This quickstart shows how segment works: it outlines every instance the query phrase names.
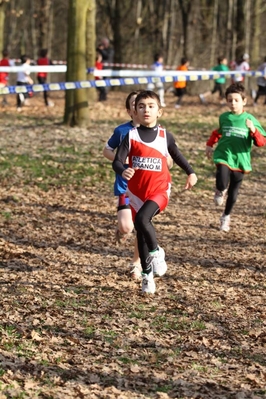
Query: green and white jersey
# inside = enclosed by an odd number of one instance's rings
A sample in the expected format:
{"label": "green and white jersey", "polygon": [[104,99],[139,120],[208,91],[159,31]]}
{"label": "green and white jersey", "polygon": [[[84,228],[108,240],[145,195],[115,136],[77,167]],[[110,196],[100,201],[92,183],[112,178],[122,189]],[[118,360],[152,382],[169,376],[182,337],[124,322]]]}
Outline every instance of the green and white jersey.
{"label": "green and white jersey", "polygon": [[252,170],[251,163],[251,150],[253,142],[249,129],[246,125],[246,120],[250,119],[253,123],[256,129],[265,137],[266,133],[260,124],[254,116],[246,112],[239,115],[234,114],[231,112],[224,112],[219,119],[219,128],[218,132],[223,136],[219,140],[216,148],[214,152],[214,162],[217,163],[226,164],[231,170],[239,170],[245,172],[249,172]]}

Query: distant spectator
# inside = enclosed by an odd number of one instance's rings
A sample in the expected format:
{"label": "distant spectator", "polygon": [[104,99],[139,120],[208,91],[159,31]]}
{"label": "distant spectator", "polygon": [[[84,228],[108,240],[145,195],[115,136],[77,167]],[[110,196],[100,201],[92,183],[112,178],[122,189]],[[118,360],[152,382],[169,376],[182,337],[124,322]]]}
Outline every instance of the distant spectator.
{"label": "distant spectator", "polygon": [[[250,70],[249,60],[249,56],[246,52],[244,55],[240,57],[237,61],[230,64],[231,70],[234,70],[238,72],[245,72]],[[237,77],[233,77],[232,79],[232,83],[240,82],[244,82],[245,77],[244,76],[241,76]]]}
{"label": "distant spectator", "polygon": [[[52,64],[51,60],[47,57],[48,51],[47,49],[41,49],[40,54],[40,56],[37,61],[37,65],[42,65],[40,66],[46,65],[44,66],[52,65]],[[47,72],[39,72],[38,71],[37,76],[38,83],[43,85],[44,84],[47,82]],[[54,104],[53,102],[48,100],[48,94],[46,90],[43,91],[44,101],[46,106],[54,106]]]}
{"label": "distant spectator", "polygon": [[257,102],[260,96],[265,96],[264,105],[266,105],[266,55],[264,58],[264,62],[259,66],[258,71],[262,72],[263,76],[258,77],[257,80],[258,90],[256,96],[254,100],[254,105],[257,105]]}
{"label": "distant spectator", "polygon": [[[101,52],[97,51],[96,53],[95,70],[95,71],[103,69],[102,56]],[[107,94],[106,87],[104,86],[100,87],[96,87],[97,90],[99,94],[99,96],[98,100],[101,101],[106,101],[107,99]],[[102,79],[101,77],[97,76],[95,76],[95,80],[99,80]]]}
{"label": "distant spectator", "polygon": [[[222,76],[214,80],[214,86],[212,91],[210,90],[203,93],[199,95],[201,102],[205,104],[206,102],[205,96],[206,97],[207,97],[214,93],[219,92],[220,101],[222,102],[225,101],[224,96],[224,87],[226,82],[226,78]],[[223,56],[217,58],[217,65],[212,68],[213,71],[222,72],[229,71],[229,69],[227,65],[227,59]]]}
{"label": "distant spectator", "polygon": [[99,44],[97,48],[97,51],[101,53],[102,57],[102,60],[103,64],[106,63],[113,63],[114,59],[114,51],[110,44],[110,42],[108,38],[104,37]]}
{"label": "distant spectator", "polygon": [[[175,82],[174,84],[175,92],[175,96],[177,96],[177,100],[175,106],[176,109],[180,108],[182,100],[183,97],[186,92],[186,88],[187,82],[185,78],[184,80],[180,80]],[[182,72],[188,71],[189,62],[187,58],[185,57],[184,56],[181,60],[181,63],[177,68],[178,71],[184,71]]]}
{"label": "distant spectator", "polygon": [[[21,58],[21,64],[22,70],[20,70],[17,74],[17,85],[19,86],[32,85],[33,81],[30,76],[30,72],[29,68],[31,61],[30,57],[26,55],[22,55]],[[30,96],[28,92],[24,93],[18,93],[17,96],[17,111],[20,112],[24,104],[27,105],[27,100]]]}
{"label": "distant spectator", "polygon": [[[0,66],[3,67],[7,67],[11,66],[11,64],[9,60],[9,55],[7,50],[3,50],[2,54],[3,58],[0,61]],[[9,73],[7,72],[0,72],[0,88],[6,87],[8,85]],[[6,105],[8,104],[5,96],[3,96],[2,105]]]}
{"label": "distant spectator", "polygon": [[[164,98],[164,86],[162,82],[160,81],[159,81],[155,83],[149,83],[147,89],[150,90],[154,90],[156,87],[160,100],[161,106],[164,107],[166,106]],[[160,74],[163,70],[164,69],[163,62],[163,57],[160,53],[156,53],[154,57],[154,62],[152,65],[152,69]]]}

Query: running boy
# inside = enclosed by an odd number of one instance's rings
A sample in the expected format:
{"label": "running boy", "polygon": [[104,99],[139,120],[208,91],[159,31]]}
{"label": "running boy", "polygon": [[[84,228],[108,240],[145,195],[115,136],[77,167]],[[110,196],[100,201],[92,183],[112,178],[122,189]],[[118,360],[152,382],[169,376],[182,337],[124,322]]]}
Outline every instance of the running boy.
{"label": "running boy", "polygon": [[[186,79],[182,80],[179,80],[174,83],[175,92],[174,93],[176,97],[177,95],[177,100],[175,106],[176,109],[180,108],[183,96],[186,94],[186,89],[187,83]],[[188,59],[184,57],[181,59],[181,63],[177,68],[178,71],[182,71],[184,72],[188,71],[189,63]]]}
{"label": "running boy", "polygon": [[[222,76],[220,77],[214,81],[214,86],[212,91],[208,91],[199,95],[200,99],[202,103],[206,104],[206,100],[205,97],[209,96],[214,93],[219,92],[220,102],[222,103],[224,100],[224,88],[226,81],[226,77]],[[214,71],[220,72],[229,71],[227,59],[222,56],[217,58],[217,65],[212,68],[213,72]]]}
{"label": "running boy", "polygon": [[[138,247],[141,261],[142,271],[142,293],[154,293],[156,289],[153,273],[161,276],[166,272],[167,268],[164,250],[158,246],[155,230],[152,223],[152,218],[157,214],[165,209],[168,204],[171,186],[171,178],[167,164],[167,159],[170,154],[175,163],[179,166],[186,172],[188,176],[185,189],[189,189],[196,184],[197,178],[191,166],[180,152],[175,142],[173,135],[157,124],[157,120],[162,114],[160,100],[157,94],[152,91],[147,90],[140,93],[135,100],[135,112],[139,122],[141,125],[130,130],[123,140],[117,151],[113,164],[114,171],[128,181],[128,194],[135,227],[137,234]],[[125,169],[124,164],[127,157],[129,161],[129,167]]]}
{"label": "running boy", "polygon": [[[126,194],[127,186],[127,180],[117,174],[116,175],[114,186],[114,193],[118,198],[117,216],[118,222],[118,227],[116,233],[117,242],[121,242],[125,241],[134,228],[131,210],[129,204],[129,200]],[[134,127],[138,125],[137,117],[134,112],[134,102],[139,91],[133,91],[126,97],[126,110],[131,119],[130,121],[116,127],[112,135],[109,139],[103,151],[103,155],[109,160],[113,161],[115,157],[115,151],[121,143],[126,134]],[[133,258],[130,264],[130,272],[133,278],[137,279],[141,279],[141,269],[136,238],[135,243]],[[129,167],[125,160],[124,168]]]}
{"label": "running boy", "polygon": [[227,232],[230,230],[230,215],[237,198],[238,192],[245,173],[249,173],[252,169],[251,164],[251,150],[253,142],[257,146],[264,146],[266,143],[266,133],[254,116],[244,111],[244,107],[247,101],[244,86],[240,83],[234,83],[228,87],[225,94],[227,103],[231,112],[226,112],[221,115],[219,119],[219,128],[213,131],[209,139],[206,144],[206,154],[209,159],[212,154],[212,148],[214,144],[218,143],[213,156],[214,162],[216,165],[216,189],[214,197],[215,204],[222,206],[228,189],[228,195],[225,208],[220,220],[221,221],[220,230]]}

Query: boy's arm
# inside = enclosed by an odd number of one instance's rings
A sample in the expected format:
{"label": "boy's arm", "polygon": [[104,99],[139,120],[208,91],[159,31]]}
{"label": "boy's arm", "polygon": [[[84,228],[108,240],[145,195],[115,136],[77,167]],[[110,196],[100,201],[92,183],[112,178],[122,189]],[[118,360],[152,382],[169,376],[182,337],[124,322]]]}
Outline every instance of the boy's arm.
{"label": "boy's arm", "polygon": [[262,147],[266,145],[266,137],[264,136],[256,129],[254,133],[252,132],[250,132],[250,136],[252,137],[254,141],[254,145],[258,147]]}
{"label": "boy's arm", "polygon": [[113,161],[115,157],[115,153],[113,148],[112,150],[112,148],[108,146],[108,144],[104,147],[103,152],[103,154],[108,160]]}
{"label": "boy's arm", "polygon": [[255,119],[252,121],[251,119],[247,119],[246,122],[246,124],[250,131],[250,136],[252,137],[255,146],[261,147],[266,145],[266,134],[264,130],[257,120]]}
{"label": "boy's arm", "polygon": [[127,134],[124,138],[122,142],[118,148],[114,159],[112,165],[113,168],[116,173],[122,176],[123,173],[126,169],[124,165],[125,162],[129,152],[129,135]]}
{"label": "boy's arm", "polygon": [[120,132],[118,128],[119,127],[115,128],[113,133],[111,137],[108,140],[103,150],[103,154],[108,160],[113,161],[115,157],[115,149],[119,146],[120,142]]}
{"label": "boy's arm", "polygon": [[217,129],[212,132],[210,137],[206,143],[206,146],[210,147],[214,147],[212,146],[217,143],[222,136],[219,132],[218,129]]}
{"label": "boy's arm", "polygon": [[212,132],[210,137],[206,143],[206,154],[207,158],[210,158],[212,156],[213,150],[213,145],[217,143],[221,137],[222,136],[219,132],[218,129],[217,129]]}

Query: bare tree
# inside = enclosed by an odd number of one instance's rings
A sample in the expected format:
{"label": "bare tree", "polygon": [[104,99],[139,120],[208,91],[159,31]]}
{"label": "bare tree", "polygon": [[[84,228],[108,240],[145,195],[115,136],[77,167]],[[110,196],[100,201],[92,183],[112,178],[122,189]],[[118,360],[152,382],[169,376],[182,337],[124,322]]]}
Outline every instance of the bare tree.
{"label": "bare tree", "polygon": [[[86,66],[89,68],[93,68],[95,63],[95,56],[96,50],[95,52],[96,36],[96,4],[95,0],[90,0],[90,5],[88,6],[87,15],[86,28],[87,26],[86,35],[86,44],[87,42],[86,51]],[[96,90],[94,89],[89,89],[87,95],[88,93],[88,100],[95,101],[96,97]],[[87,76],[88,81],[89,80],[93,80],[94,76],[93,72],[89,72]]]}
{"label": "bare tree", "polygon": [[236,46],[236,59],[238,59],[243,55],[246,50],[245,45],[245,0],[237,0],[237,5],[235,25],[237,43]]}
{"label": "bare tree", "polygon": [[193,59],[194,52],[195,46],[195,40],[194,40],[196,33],[197,21],[199,13],[199,0],[179,0],[180,7],[182,16],[183,36],[183,54],[191,60]]}
{"label": "bare tree", "polygon": [[217,34],[218,15],[218,0],[214,0],[213,9],[213,19],[212,32],[211,51],[210,61],[211,65],[213,65],[215,61],[216,56]]}
{"label": "bare tree", "polygon": [[253,33],[251,49],[251,60],[254,65],[258,65],[260,61],[260,52],[261,44],[260,46],[261,26],[262,5],[262,0],[254,0],[254,16],[253,25],[254,29]]}
{"label": "bare tree", "polygon": [[6,2],[7,4],[6,0],[0,0],[0,52],[2,55],[2,52],[5,46],[4,39],[4,26],[5,28],[4,22],[5,20]]}

